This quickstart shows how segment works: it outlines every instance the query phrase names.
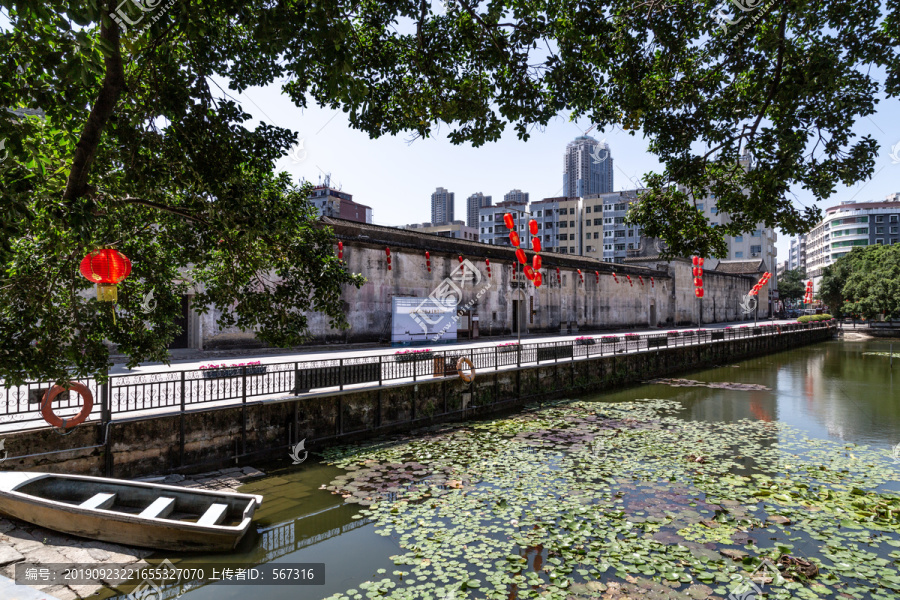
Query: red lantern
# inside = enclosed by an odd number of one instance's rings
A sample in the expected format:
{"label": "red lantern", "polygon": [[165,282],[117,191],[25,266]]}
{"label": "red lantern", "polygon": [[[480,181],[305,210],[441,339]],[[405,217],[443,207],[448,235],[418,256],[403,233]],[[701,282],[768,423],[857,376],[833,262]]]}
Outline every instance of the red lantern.
{"label": "red lantern", "polygon": [[504,222],[506,226],[509,230],[511,230],[515,228],[515,222],[513,217],[510,213],[506,213],[504,216]]}
{"label": "red lantern", "polygon": [[527,258],[523,249],[519,248],[518,248],[515,253],[518,260],[523,265],[527,263]]}
{"label": "red lantern", "polygon": [[644,282],[642,276],[639,276],[639,281],[642,286],[644,285]]}
{"label": "red lantern", "polygon": [[514,231],[509,232],[509,238],[512,245],[513,246],[517,248],[520,246],[520,238],[518,234]]}
{"label": "red lantern", "polygon": [[80,264],[80,271],[83,276],[90,281],[97,284],[97,299],[101,301],[110,301],[115,302],[117,298],[117,284],[126,278],[131,273],[131,261],[116,249],[101,249],[92,252],[83,258]]}
{"label": "red lantern", "polygon": [[560,270],[557,266],[556,271],[556,272],[558,283],[561,282],[561,277]]}
{"label": "red lantern", "polygon": [[542,249],[541,242],[539,237],[533,237],[532,240],[532,249],[536,252],[538,253],[542,251]]}
{"label": "red lantern", "polygon": [[702,268],[697,267],[693,267],[692,269],[692,273],[693,277],[703,276],[702,275]]}
{"label": "red lantern", "polygon": [[426,265],[428,272],[432,272],[431,271],[430,252],[426,251],[425,253],[426,261]]}
{"label": "red lantern", "polygon": [[582,271],[579,269],[577,269],[577,272],[579,276],[580,281],[583,283],[584,280],[583,277]]}
{"label": "red lantern", "polygon": [[529,221],[529,229],[530,233],[534,236],[537,235],[538,231],[538,223],[533,219]]}
{"label": "red lantern", "polygon": [[540,272],[536,272],[534,276],[534,283],[535,287],[540,287],[542,283],[542,276]]}
{"label": "red lantern", "polygon": [[532,259],[532,266],[536,272],[537,271],[540,270],[542,265],[542,260],[540,256],[540,255],[535,254]]}
{"label": "red lantern", "polygon": [[385,250],[386,253],[387,267],[389,271],[392,270],[392,265],[391,252],[389,247],[386,247]]}
{"label": "red lantern", "polygon": [[338,256],[339,260],[343,260],[343,242],[339,240],[338,245]]}
{"label": "red lantern", "polygon": [[599,271],[595,271],[596,281],[597,284],[599,284],[599,279],[600,281],[599,275]]}
{"label": "red lantern", "polygon": [[702,287],[703,285],[703,281],[701,277],[698,277],[694,278],[694,285],[697,287]]}
{"label": "red lantern", "polygon": [[694,266],[698,266],[699,264],[698,259],[700,258],[696,256],[692,256],[692,265]]}
{"label": "red lantern", "polygon": [[704,266],[704,258],[700,257],[698,257],[698,263],[697,263],[700,267]]}
{"label": "red lantern", "polygon": [[652,276],[650,279],[651,284],[651,288],[655,287],[654,286],[654,279]]}
{"label": "red lantern", "polygon": [[703,288],[698,288],[695,290],[695,294],[697,298],[701,298],[704,296],[704,292]]}
{"label": "red lantern", "polygon": [[529,265],[524,266],[524,273],[526,278],[530,280],[534,280],[535,276],[535,272],[533,268]]}
{"label": "red lantern", "polygon": [[462,255],[459,255],[458,258],[460,265],[460,272],[463,273],[464,273],[464,271],[465,267],[463,263],[464,259]]}
{"label": "red lantern", "polygon": [[491,278],[491,268],[490,264],[489,259],[485,259],[485,261],[487,272],[489,279]]}
{"label": "red lantern", "polygon": [[612,272],[612,276],[613,276],[616,283],[618,283],[618,281],[617,276],[615,272]]}

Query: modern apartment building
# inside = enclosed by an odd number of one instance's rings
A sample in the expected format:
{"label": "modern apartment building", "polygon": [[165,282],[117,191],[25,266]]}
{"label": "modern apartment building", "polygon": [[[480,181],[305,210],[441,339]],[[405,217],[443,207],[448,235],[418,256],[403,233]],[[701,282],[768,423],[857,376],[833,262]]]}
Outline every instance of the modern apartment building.
{"label": "modern apartment building", "polygon": [[372,211],[371,207],[352,201],[352,195],[333,188],[326,184],[314,187],[310,194],[309,201],[316,209],[319,215],[344,219],[365,223],[372,223]]}
{"label": "modern apartment building", "polygon": [[532,203],[530,208],[532,216],[537,222],[544,251],[579,255],[583,253],[582,238],[582,198],[556,197],[543,199]]}
{"label": "modern apartment building", "polygon": [[447,224],[454,220],[454,211],[455,193],[451,192],[439,186],[431,196],[431,223],[435,225]]}
{"label": "modern apartment building", "polygon": [[481,208],[479,212],[478,228],[479,240],[485,243],[509,246],[509,231],[505,225],[503,217],[508,212],[516,218],[518,225],[518,232],[523,241],[522,246],[530,249],[530,236],[526,235],[526,228],[528,220],[531,216],[527,202],[504,201],[497,204]]}
{"label": "modern apartment building", "polygon": [[812,229],[807,236],[806,260],[807,276],[812,278],[817,290],[818,280],[822,277],[824,268],[833,263],[856,247],[862,247],[879,244],[893,244],[900,243],[900,194],[895,193],[887,196],[883,202],[863,202],[847,201],[826,210],[823,220]]}
{"label": "modern apartment building", "polygon": [[787,270],[806,269],[807,234],[801,234],[795,238],[791,238],[789,256],[787,262]]}
{"label": "modern apartment building", "polygon": [[491,206],[492,202],[492,196],[485,196],[483,193],[479,192],[468,197],[467,202],[466,225],[471,228],[479,228],[479,216],[481,208]]}
{"label": "modern apartment building", "polygon": [[413,230],[423,233],[429,233],[446,237],[479,241],[478,228],[470,227],[462,221],[452,221],[451,223],[441,224],[438,225],[430,223],[413,224],[402,226],[399,228]]}
{"label": "modern apartment building", "polygon": [[600,142],[589,136],[580,136],[566,146],[564,161],[563,190],[565,197],[572,198],[604,193],[611,193],[613,189],[613,160],[608,144]]}
{"label": "modern apartment building", "polygon": [[527,204],[529,203],[529,193],[523,192],[519,189],[514,189],[504,195],[503,201],[506,202],[524,203]]}
{"label": "modern apartment building", "polygon": [[[622,263],[628,255],[628,251],[636,251],[640,247],[642,228],[625,224],[625,216],[631,204],[637,200],[642,190],[636,189],[612,193],[595,195],[585,199],[585,205],[591,207],[590,215],[585,211],[585,224],[590,216],[591,229],[586,228],[585,247],[590,246],[593,251],[587,255],[593,256],[608,262]],[[588,231],[590,236],[588,241]]]}

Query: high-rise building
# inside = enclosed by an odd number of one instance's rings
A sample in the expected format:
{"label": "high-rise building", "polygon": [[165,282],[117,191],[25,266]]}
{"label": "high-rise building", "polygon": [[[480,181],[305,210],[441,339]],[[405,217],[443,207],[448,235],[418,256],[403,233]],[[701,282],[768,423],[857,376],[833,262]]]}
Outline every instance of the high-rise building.
{"label": "high-rise building", "polygon": [[530,248],[529,236],[525,233],[528,219],[532,217],[526,202],[509,202],[505,201],[497,204],[481,208],[479,214],[478,230],[479,236],[479,241],[490,244],[510,246],[509,231],[505,225],[503,217],[507,213],[511,213],[518,224],[518,233],[523,241],[522,248]]}
{"label": "high-rise building", "polygon": [[481,208],[491,206],[492,202],[492,196],[485,196],[483,193],[479,192],[468,197],[467,202],[467,210],[466,225],[469,227],[475,228],[479,227],[479,213]]}
{"label": "high-rise building", "polygon": [[529,193],[523,192],[519,189],[514,189],[504,195],[503,201],[506,202],[522,203],[527,204],[529,203]]}
{"label": "high-rise building", "polygon": [[564,160],[564,172],[563,191],[566,197],[581,197],[598,194],[613,192],[613,160],[608,143],[600,142],[589,136],[580,136],[567,145]]}
{"label": "high-rise building", "polygon": [[792,238],[790,244],[789,257],[787,261],[787,270],[806,269],[806,256],[807,234],[802,234],[795,238]]}
{"label": "high-rise building", "polygon": [[846,201],[825,210],[825,217],[807,234],[806,257],[807,277],[813,278],[815,291],[825,268],[855,248],[872,245],[900,243],[900,194],[890,194],[881,202],[864,202]]}
{"label": "high-rise building", "polygon": [[479,240],[477,228],[470,227],[461,221],[453,221],[447,224],[435,225],[431,223],[412,224],[399,227],[401,229],[409,229],[424,233],[429,233],[441,236],[475,241]]}
{"label": "high-rise building", "polygon": [[[594,195],[584,201],[586,205],[593,205],[591,214],[602,213],[593,218],[591,229],[592,235],[591,244],[592,250],[590,254],[608,262],[623,263],[630,251],[634,252],[639,249],[643,230],[638,226],[625,223],[625,216],[631,204],[637,201],[642,190],[636,189],[611,193]],[[597,218],[602,219],[602,228],[597,228],[594,224]],[[602,250],[597,247],[602,243]]]}
{"label": "high-rise building", "polygon": [[441,225],[449,223],[454,220],[454,210],[455,194],[439,186],[431,196],[431,223],[434,225]]}
{"label": "high-rise building", "polygon": [[538,224],[539,233],[544,251],[578,255],[582,255],[581,223],[582,217],[581,198],[556,197],[542,199],[531,204],[530,208],[532,217]]}

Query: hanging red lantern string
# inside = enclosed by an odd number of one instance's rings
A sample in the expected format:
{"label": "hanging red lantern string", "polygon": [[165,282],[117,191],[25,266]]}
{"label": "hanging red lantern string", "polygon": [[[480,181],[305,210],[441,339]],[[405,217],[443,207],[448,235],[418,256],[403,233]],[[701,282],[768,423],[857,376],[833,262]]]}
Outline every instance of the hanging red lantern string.
{"label": "hanging red lantern string", "polygon": [[514,231],[509,232],[509,238],[512,245],[514,247],[518,248],[520,245],[521,241],[518,234]]}
{"label": "hanging red lantern string", "polygon": [[582,271],[579,269],[577,269],[577,274],[578,272],[579,278],[581,283],[584,283],[584,279]]}
{"label": "hanging red lantern string", "polygon": [[654,286],[654,278],[652,277],[650,277],[651,287],[652,289]]}
{"label": "hanging red lantern string", "polygon": [[532,248],[536,253],[540,253],[542,251],[542,247],[540,239],[541,238],[536,236],[532,238]]}
{"label": "hanging red lantern string", "polygon": [[527,258],[523,249],[519,248],[518,247],[515,253],[519,263],[523,264],[523,265],[527,263]]}
{"label": "hanging red lantern string", "polygon": [[517,280],[517,266],[514,262],[511,266],[512,272],[512,280],[515,281]]}
{"label": "hanging red lantern string", "polygon": [[595,271],[596,281],[596,282],[599,286],[600,277],[599,276],[599,271]]}
{"label": "hanging red lantern string", "polygon": [[639,276],[639,282],[642,287],[644,285],[644,281],[642,276]]}
{"label": "hanging red lantern string", "polygon": [[542,276],[540,272],[536,272],[534,278],[534,283],[535,287],[540,287],[542,284]]}
{"label": "hanging red lantern string", "polygon": [[338,258],[339,260],[343,260],[343,243],[342,241],[338,241]]}
{"label": "hanging red lantern string", "polygon": [[464,268],[465,270],[464,262],[464,258],[462,255],[458,255],[458,260],[460,264],[460,271],[463,276],[464,274]]}
{"label": "hanging red lantern string", "polygon": [[692,272],[694,278],[695,292],[696,297],[701,298],[703,297],[703,270],[704,258],[697,256],[692,256],[692,263],[693,265]]}
{"label": "hanging red lantern string", "polygon": [[132,265],[128,258],[115,249],[100,249],[92,252],[83,258],[80,264],[80,273],[91,282],[97,284],[97,300],[115,302],[117,298],[117,284],[130,275]]}
{"label": "hanging red lantern string", "polygon": [[485,259],[485,261],[487,272],[488,278],[491,279],[491,268],[489,259]]}
{"label": "hanging red lantern string", "polygon": [[529,265],[525,265],[524,270],[525,277],[529,280],[534,280],[535,276],[535,272],[533,268]]}
{"label": "hanging red lantern string", "polygon": [[513,217],[510,213],[506,213],[504,216],[504,222],[506,226],[509,230],[513,230],[515,227],[515,222]]}
{"label": "hanging red lantern string", "polygon": [[532,236],[536,236],[538,232],[538,224],[535,219],[531,219],[529,222],[529,230]]}
{"label": "hanging red lantern string", "polygon": [[387,267],[389,271],[392,270],[392,263],[391,252],[389,247],[386,247],[385,250],[387,263]]}
{"label": "hanging red lantern string", "polygon": [[556,268],[556,272],[558,283],[562,284],[561,283],[561,276],[559,267]]}
{"label": "hanging red lantern string", "polygon": [[430,252],[428,251],[425,252],[427,272],[431,273],[431,269]]}
{"label": "hanging red lantern string", "polygon": [[614,279],[617,284],[619,283],[617,276],[618,275],[614,272],[612,272],[612,275]]}
{"label": "hanging red lantern string", "polygon": [[631,287],[633,287],[633,283],[631,279],[630,275],[626,274],[626,278]]}
{"label": "hanging red lantern string", "polygon": [[537,271],[541,269],[542,265],[542,260],[539,254],[535,254],[532,259],[532,266],[535,271]]}

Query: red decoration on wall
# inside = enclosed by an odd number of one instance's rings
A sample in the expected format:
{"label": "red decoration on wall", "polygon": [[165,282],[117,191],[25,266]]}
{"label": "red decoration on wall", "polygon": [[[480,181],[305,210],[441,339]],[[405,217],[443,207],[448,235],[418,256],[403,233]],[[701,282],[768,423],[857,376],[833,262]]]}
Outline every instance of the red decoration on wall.
{"label": "red decoration on wall", "polygon": [[577,272],[579,276],[581,284],[582,283],[584,282],[584,279],[582,271],[579,269],[577,269]]}
{"label": "red decoration on wall", "polygon": [[128,258],[115,249],[100,249],[92,252],[83,258],[80,264],[80,273],[87,279],[97,285],[97,299],[103,301],[117,301],[117,284],[130,275],[132,265]]}
{"label": "red decoration on wall", "polygon": [[485,259],[486,269],[487,269],[487,273],[489,280],[491,277],[491,268],[489,259]]}
{"label": "red decoration on wall", "polygon": [[557,267],[556,270],[556,272],[558,283],[561,283],[561,276],[559,267]]}
{"label": "red decoration on wall", "polygon": [[655,287],[654,286],[654,279],[652,276],[650,279],[651,284],[651,288]]}
{"label": "red decoration on wall", "polygon": [[599,284],[599,279],[600,281],[599,275],[599,271],[595,271],[596,281],[597,284]]}
{"label": "red decoration on wall", "polygon": [[703,288],[696,288],[695,290],[695,294],[697,298],[701,298],[704,296],[704,292]]}
{"label": "red decoration on wall", "polygon": [[430,252],[428,251],[425,252],[427,272],[431,273],[431,269]]}
{"label": "red decoration on wall", "polygon": [[519,248],[518,248],[515,253],[518,260],[523,265],[527,263],[527,258],[523,249]]}
{"label": "red decoration on wall", "polygon": [[343,242],[339,240],[338,245],[338,259],[341,260],[343,259]]}
{"label": "red decoration on wall", "polygon": [[386,247],[385,250],[387,262],[387,267],[389,271],[392,270],[392,265],[391,252],[389,247]]}
{"label": "red decoration on wall", "polygon": [[617,274],[614,272],[612,272],[612,276],[613,276],[615,281],[618,285],[619,282],[618,281]]}
{"label": "red decoration on wall", "polygon": [[644,281],[642,276],[639,276],[639,281],[640,285],[644,286]]}

